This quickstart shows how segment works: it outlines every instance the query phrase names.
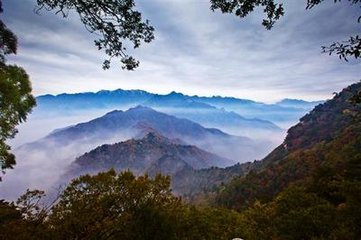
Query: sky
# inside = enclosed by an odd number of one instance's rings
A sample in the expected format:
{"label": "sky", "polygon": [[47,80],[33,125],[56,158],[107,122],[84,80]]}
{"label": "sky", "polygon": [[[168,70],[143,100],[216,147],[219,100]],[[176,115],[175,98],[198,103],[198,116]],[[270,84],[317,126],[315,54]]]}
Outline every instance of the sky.
{"label": "sky", "polygon": [[8,63],[20,65],[30,74],[34,95],[83,92],[119,89],[140,89],[155,93],[165,94],[174,91],[186,94],[208,96],[214,95],[239,97],[266,102],[274,102],[284,98],[295,98],[309,100],[318,100],[330,98],[333,93],[361,79],[360,61],[353,60],[348,63],[340,60],[336,57],[321,53],[321,46],[330,44],[334,41],[346,40],[350,35],[360,33],[360,24],[356,24],[360,11],[359,7],[352,6],[346,1],[335,4],[331,1],[326,1],[311,10],[305,10],[306,1],[284,0],[286,13],[270,32],[261,26],[263,12],[257,10],[245,19],[240,19],[235,16],[211,11],[209,0],[135,0],[136,7],[155,28],[155,40],[149,44],[142,44],[140,48],[127,52],[140,61],[140,67],[133,71],[122,70],[120,64],[113,60],[110,70],[104,71],[101,65],[106,56],[94,46],[93,40],[97,37],[87,32],[75,12],[65,19],[53,12],[42,11],[39,15],[35,14],[36,0],[3,0],[4,13],[0,16],[7,25],[18,37],[19,47],[17,55],[8,58]]}

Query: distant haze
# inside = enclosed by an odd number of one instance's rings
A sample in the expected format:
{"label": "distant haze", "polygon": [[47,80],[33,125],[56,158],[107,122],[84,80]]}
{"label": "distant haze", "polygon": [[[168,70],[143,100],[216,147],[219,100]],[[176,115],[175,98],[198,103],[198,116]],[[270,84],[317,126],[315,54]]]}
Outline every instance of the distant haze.
{"label": "distant haze", "polygon": [[[14,139],[9,140],[9,143],[15,148],[25,143],[31,142],[44,137],[52,131],[56,129],[63,128],[101,116],[113,110],[126,110],[139,104],[145,105],[146,101],[151,97],[140,99],[136,98],[133,100],[129,99],[127,104],[122,103],[123,99],[129,98],[129,94],[140,90],[121,90],[124,95],[120,100],[116,98],[110,101],[108,94],[111,93],[115,96],[118,90],[114,91],[103,91],[105,90],[94,93],[63,94],[56,97],[41,96],[37,98],[38,105],[28,117],[27,121],[18,126],[19,132]],[[293,108],[292,102],[281,102],[277,105],[267,105],[250,100],[244,99],[238,99],[243,105],[226,105],[222,103],[222,98],[203,98],[196,101],[205,102],[220,108],[226,107],[227,111],[236,111],[243,117],[252,118],[267,119],[276,124],[285,130],[297,122],[300,117],[320,102],[307,102],[299,100],[296,103],[297,109]],[[164,95],[155,95],[144,91],[145,95],[153,95],[157,98],[164,96],[158,106],[155,106],[154,100],[150,102],[152,106],[162,112],[164,111],[170,114],[178,114],[185,117],[190,114],[198,112],[194,109],[180,106],[175,107],[169,104],[169,100],[172,94]],[[262,132],[256,132],[255,128],[251,130],[244,129],[240,131],[239,127],[227,123],[223,124],[216,124],[207,123],[203,121],[202,124],[206,124],[206,127],[219,127],[230,134],[239,135],[245,135],[255,137],[259,134],[262,139]],[[270,141],[273,138],[276,142],[280,142],[285,134],[277,135],[273,135],[265,134]],[[179,101],[190,98],[189,96],[183,95]],[[61,98],[70,100],[61,100]],[[168,103],[165,106],[164,102]]]}
{"label": "distant haze", "polygon": [[[240,99],[228,97],[208,97],[190,96],[174,92],[164,95],[155,94],[140,90],[125,90],[119,89],[115,91],[101,91],[94,93],[62,94],[57,96],[48,95],[37,97],[38,105],[27,121],[19,126],[19,132],[15,139],[9,141],[17,158],[17,164],[14,170],[8,170],[4,177],[0,197],[4,197],[14,199],[28,188],[37,188],[54,191],[62,175],[66,173],[75,158],[103,144],[111,144],[142,136],[149,131],[155,131],[171,139],[180,139],[185,145],[189,144],[200,148],[194,152],[204,151],[218,155],[220,159],[229,159],[217,163],[217,166],[227,166],[239,162],[252,161],[261,159],[282,142],[286,132],[286,127],[297,122],[299,118],[320,102],[308,102],[301,100],[287,99],[275,104],[266,104],[245,99]],[[169,162],[172,158],[168,156],[164,156],[165,163]],[[183,158],[180,154],[178,160]],[[164,165],[158,166],[163,169]]]}

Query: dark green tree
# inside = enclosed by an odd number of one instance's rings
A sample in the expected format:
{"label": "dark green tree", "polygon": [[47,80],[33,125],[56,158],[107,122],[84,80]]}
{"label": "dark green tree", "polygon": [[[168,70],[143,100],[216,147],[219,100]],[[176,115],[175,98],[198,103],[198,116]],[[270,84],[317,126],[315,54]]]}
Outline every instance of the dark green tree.
{"label": "dark green tree", "polygon": [[50,239],[48,233],[44,220],[45,214],[38,214],[46,210],[39,205],[38,201],[42,196],[41,191],[27,191],[27,193],[20,197],[17,204],[7,202],[3,200],[0,200],[0,239],[13,240],[23,240],[35,239]]}
{"label": "dark green tree", "polygon": [[[247,16],[257,8],[262,8],[266,16],[263,20],[262,24],[266,29],[270,30],[274,25],[284,14],[284,8],[281,2],[283,1],[269,0],[211,0],[211,11],[219,10],[223,13],[227,13],[234,14],[239,17],[243,18]],[[331,54],[335,53],[341,59],[348,61],[348,57],[353,57],[357,59],[361,57],[361,38],[358,34],[350,37],[346,40],[341,42],[335,42],[328,46],[322,46],[322,51],[331,55]],[[315,7],[325,1],[323,0],[307,0],[306,5],[306,9],[310,9]],[[343,2],[347,1],[356,7],[360,8],[361,0],[334,0],[335,3]],[[357,23],[361,23],[361,16],[357,20],[356,19]]]}
{"label": "dark green tree", "polygon": [[147,175],[136,177],[130,172],[125,172],[118,174],[113,170],[92,176],[86,175],[72,181],[60,196],[60,200],[52,209],[49,215],[47,225],[52,235],[52,239],[121,239],[144,240],[189,239],[226,240],[242,236],[244,231],[242,227],[239,214],[235,211],[206,207],[190,207],[172,194],[170,188],[170,177],[158,175],[151,179]]}
{"label": "dark green tree", "polygon": [[20,123],[26,120],[27,115],[35,104],[35,100],[31,93],[31,87],[29,78],[24,69],[16,66],[12,66],[1,63],[0,70],[0,162],[1,170],[3,171],[7,168],[12,168],[15,163],[15,156],[9,152],[10,148],[5,141],[10,138],[13,138],[17,132],[15,127]]}
{"label": "dark green tree", "polygon": [[[3,174],[6,168],[12,168],[15,163],[15,159],[14,155],[10,153],[10,146],[4,141],[14,137],[17,132],[15,127],[20,123],[26,120],[27,115],[35,104],[35,100],[31,93],[31,86],[28,75],[26,74],[25,70],[17,66],[8,65],[5,63],[6,55],[12,54],[16,54],[17,48],[17,39],[10,29],[9,30],[0,18],[0,167]],[[0,14],[3,12],[1,0],[0,2]]]}
{"label": "dark green tree", "polygon": [[[5,62],[5,55],[12,54],[16,54],[17,50],[17,38],[13,32],[9,29],[7,27],[1,19],[0,20],[0,62],[3,63]],[[0,0],[0,14],[3,12],[2,3]]]}
{"label": "dark green tree", "polygon": [[23,222],[21,212],[16,208],[15,204],[7,202],[3,200],[0,200],[0,239],[16,239],[10,237],[20,230],[18,227]]}
{"label": "dark green tree", "polygon": [[178,213],[184,207],[180,200],[172,195],[169,187],[171,178],[159,175],[152,179],[147,176],[136,177],[130,172],[125,172],[118,174],[113,170],[93,176],[86,175],[72,181],[61,195],[59,203],[55,205],[49,218],[49,226],[53,230],[55,235],[63,239],[145,239],[176,239],[176,232],[174,228]]}
{"label": "dark green tree", "polygon": [[330,239],[331,234],[336,225],[335,220],[336,212],[334,208],[330,203],[314,194],[306,191],[300,187],[290,187],[277,196],[274,201],[275,209],[275,215],[273,219],[275,231],[280,239]]}

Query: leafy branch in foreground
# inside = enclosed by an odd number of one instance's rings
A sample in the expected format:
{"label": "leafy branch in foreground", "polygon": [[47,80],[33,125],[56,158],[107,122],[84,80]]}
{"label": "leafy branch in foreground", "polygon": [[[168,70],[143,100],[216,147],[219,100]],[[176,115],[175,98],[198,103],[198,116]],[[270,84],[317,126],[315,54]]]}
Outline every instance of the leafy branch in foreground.
{"label": "leafy branch in foreground", "polygon": [[342,42],[335,42],[329,46],[322,46],[322,51],[325,53],[329,53],[329,55],[336,53],[339,57],[339,58],[344,60],[348,62],[347,56],[348,57],[353,57],[354,55],[355,59],[360,58],[361,50],[361,39],[358,34],[355,37],[351,36],[350,39]]}
{"label": "leafy branch in foreground", "polygon": [[[0,62],[3,63],[5,62],[5,55],[12,54],[16,54],[17,50],[17,38],[13,32],[9,29],[7,27],[0,18]],[[2,7],[2,3],[0,0],[0,13],[4,12],[3,11]]]}
{"label": "leafy branch in foreground", "polygon": [[241,18],[246,17],[249,13],[253,12],[256,7],[262,7],[264,12],[266,16],[263,20],[262,24],[266,29],[270,30],[279,18],[284,15],[284,11],[283,4],[278,4],[271,0],[215,0],[211,0],[211,10],[213,11],[217,9],[220,9],[222,13],[233,13],[237,16]]}
{"label": "leafy branch in foreground", "polygon": [[142,41],[149,44],[154,38],[154,29],[150,24],[148,20],[142,21],[141,13],[135,10],[135,5],[134,0],[74,0],[37,0],[38,7],[37,12],[43,9],[50,11],[55,11],[56,14],[61,14],[64,18],[68,16],[71,10],[75,10],[78,14],[81,21],[89,32],[97,34],[100,38],[94,41],[98,50],[104,50],[105,54],[110,57],[103,62],[103,69],[109,69],[112,57],[119,57],[122,64],[122,68],[128,70],[133,70],[139,66],[139,62],[131,56],[126,53],[127,49],[123,41],[127,39],[129,44],[136,48],[140,46]]}

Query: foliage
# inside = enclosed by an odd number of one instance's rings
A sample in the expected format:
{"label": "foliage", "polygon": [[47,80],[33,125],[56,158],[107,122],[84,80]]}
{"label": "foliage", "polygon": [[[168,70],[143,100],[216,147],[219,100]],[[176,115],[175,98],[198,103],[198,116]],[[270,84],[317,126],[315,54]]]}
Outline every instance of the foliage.
{"label": "foliage", "polygon": [[[262,24],[266,29],[270,30],[279,19],[284,15],[284,11],[283,4],[277,1],[273,0],[211,0],[211,8],[213,11],[219,9],[223,13],[230,13],[235,15],[241,18],[245,17],[255,10],[255,8],[262,8],[266,16],[263,20]],[[328,46],[322,46],[323,53],[329,53],[330,55],[334,53],[340,57],[338,58],[348,61],[348,57],[361,58],[361,38],[358,34],[349,38],[349,39],[342,42],[335,42]],[[306,10],[313,8],[325,0],[307,0]],[[346,0],[356,7],[360,7],[361,0]],[[358,23],[361,23],[361,15],[357,20]],[[335,3],[342,1],[340,0],[334,0]]]}
{"label": "foliage", "polygon": [[267,18],[263,19],[262,25],[267,29],[271,29],[276,22],[280,17],[284,15],[284,11],[283,4],[278,4],[273,1],[265,0],[244,0],[240,1],[236,0],[211,0],[211,10],[220,9],[224,13],[233,13],[237,16],[241,18],[245,17],[250,13],[257,7],[262,7],[265,14]]}
{"label": "foliage", "polygon": [[130,172],[124,172],[117,175],[114,170],[93,176],[86,175],[75,180],[67,187],[62,195],[59,203],[54,207],[48,223],[56,237],[63,238],[67,237],[83,239],[145,239],[230,239],[240,232],[236,226],[231,226],[238,220],[238,214],[228,210],[189,207],[171,194],[169,177],[158,175],[152,180],[147,176],[136,177]]}
{"label": "foliage", "polygon": [[[245,209],[240,213],[243,219],[242,226],[247,230],[243,236],[247,239],[359,239],[360,231],[361,184],[360,177],[361,161],[359,149],[351,148],[348,145],[347,149],[352,151],[345,159],[335,158],[331,157],[325,166],[320,167],[314,171],[311,177],[293,183],[281,191],[269,201],[265,203],[256,202]],[[352,159],[346,160],[353,155]],[[346,153],[343,150],[341,154]]]}
{"label": "foliage", "polygon": [[45,191],[35,190],[29,191],[31,190],[27,189],[26,193],[19,197],[16,203],[17,208],[20,212],[22,214],[23,218],[29,221],[36,222],[40,223],[44,221],[48,213],[48,208],[44,206],[41,206],[40,203],[43,197],[45,197]]}
{"label": "foliage", "polygon": [[[0,18],[0,63],[4,63],[5,61],[5,55],[12,54],[16,54],[17,50],[17,38],[13,32],[9,29],[7,27]],[[0,14],[3,12],[2,3],[0,0]]]}
{"label": "foliage", "polygon": [[359,91],[350,98],[351,103],[356,104],[354,105],[361,104],[361,90]]}
{"label": "foliage", "polygon": [[15,156],[9,152],[10,148],[5,142],[8,139],[14,137],[17,131],[15,127],[20,123],[26,120],[27,115],[35,104],[35,100],[31,93],[31,87],[29,77],[26,73],[25,70],[19,67],[2,64],[0,67],[0,162],[1,170],[3,171],[7,168],[12,168],[15,163]]}
{"label": "foliage", "polygon": [[335,215],[335,208],[327,201],[319,197],[314,193],[305,192],[302,188],[292,187],[282,192],[274,201],[275,211],[274,225],[277,235],[284,239],[303,239],[328,238],[335,225],[334,219]]}
{"label": "foliage", "polygon": [[196,240],[200,239],[211,240],[227,240],[232,239],[236,237],[240,237],[244,236],[245,229],[241,223],[241,219],[239,214],[237,212],[221,208],[201,207],[190,207],[185,210],[182,220],[180,218],[181,226],[181,234],[179,239],[192,239]]}
{"label": "foliage", "polygon": [[357,59],[361,57],[361,37],[358,35],[354,35],[356,36],[351,36],[349,39],[342,42],[335,42],[330,45],[331,46],[322,46],[322,51],[331,55],[334,53],[339,56],[340,59],[343,59],[348,62],[348,57],[355,57],[355,59]]}
{"label": "foliage", "polygon": [[14,237],[10,237],[15,235],[15,233],[19,236],[23,230],[19,227],[23,227],[24,226],[20,226],[23,222],[21,213],[17,209],[15,205],[15,204],[7,202],[3,200],[0,200],[0,239],[15,239]]}
{"label": "foliage", "polygon": [[273,225],[274,209],[267,205],[263,204],[258,201],[256,201],[252,206],[244,210],[241,214],[241,223],[244,227],[245,231],[243,235],[244,239],[254,240],[271,239],[275,236],[274,235],[272,227]]}
{"label": "foliage", "polygon": [[222,185],[229,182],[233,177],[245,175],[254,164],[248,162],[248,163],[238,164],[224,168],[214,167],[200,169],[196,170],[192,169],[185,169],[172,176],[172,186],[174,191],[178,193],[182,193],[182,198],[191,203],[196,204],[206,204],[207,200],[206,199],[212,198],[217,188]]}
{"label": "foliage", "polygon": [[103,69],[108,69],[110,66],[110,60],[114,57],[119,57],[124,69],[131,70],[139,66],[139,62],[125,52],[128,50],[122,40],[128,40],[131,45],[135,48],[139,47],[142,41],[147,43],[151,42],[154,38],[153,32],[154,28],[150,25],[148,20],[142,21],[141,13],[134,9],[135,5],[134,0],[109,0],[105,1],[93,0],[37,0],[38,10],[45,9],[49,11],[55,11],[56,14],[60,13],[63,17],[67,17],[70,11],[77,11],[81,21],[89,32],[97,34],[100,38],[94,41],[98,50],[104,50],[105,54],[110,57],[103,62]]}
{"label": "foliage", "polygon": [[290,151],[294,149],[305,149],[323,141],[328,142],[334,139],[344,129],[354,123],[354,119],[346,112],[360,112],[361,106],[353,103],[352,101],[361,89],[361,82],[348,86],[339,93],[337,93],[333,99],[315,107],[312,111],[301,118],[299,123],[289,129],[284,143],[287,149]]}
{"label": "foliage", "polygon": [[17,204],[0,201],[0,229],[5,229],[12,226],[19,226],[0,233],[0,237],[7,239],[136,239],[142,240],[151,239],[187,239],[228,240],[242,235],[244,231],[241,224],[240,215],[236,212],[224,209],[188,206],[179,199],[171,194],[169,177],[158,175],[152,179],[147,176],[136,177],[130,172],[123,172],[117,175],[114,170],[92,176],[86,175],[73,180],[60,196],[59,201],[50,209],[41,206],[39,200],[45,195],[40,191],[29,191],[18,200]]}
{"label": "foliage", "polygon": [[74,180],[64,191],[59,202],[53,209],[53,211],[49,218],[49,224],[56,234],[62,238],[69,236],[79,239],[102,239],[106,238],[127,239],[144,239],[144,236],[150,236],[155,237],[157,228],[160,232],[157,239],[163,239],[172,238],[169,224],[173,221],[171,213],[176,212],[181,205],[179,200],[171,195],[169,188],[169,178],[158,175],[154,179],[150,179],[146,176],[137,178],[130,172],[125,172],[117,175],[113,169],[111,171],[93,176],[86,175]]}
{"label": "foliage", "polygon": [[12,240],[25,239],[46,239],[48,235],[47,230],[40,219],[28,218],[25,215],[24,209],[19,208],[16,204],[7,202],[3,200],[0,200],[0,239]]}

